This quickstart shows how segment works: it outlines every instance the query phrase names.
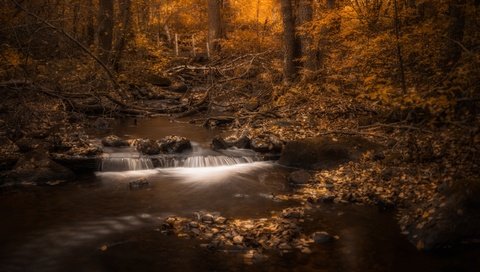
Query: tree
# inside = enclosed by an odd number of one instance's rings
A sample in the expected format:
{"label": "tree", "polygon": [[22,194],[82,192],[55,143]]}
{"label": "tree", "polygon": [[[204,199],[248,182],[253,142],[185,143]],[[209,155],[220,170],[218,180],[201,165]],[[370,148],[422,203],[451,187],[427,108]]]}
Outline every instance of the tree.
{"label": "tree", "polygon": [[119,32],[119,37],[116,42],[114,50],[116,56],[112,59],[114,70],[118,71],[121,58],[126,46],[130,40],[132,40],[133,33],[131,25],[131,14],[132,16],[131,9],[131,0],[118,0],[119,5],[120,9],[120,14],[121,20]]}
{"label": "tree", "polygon": [[225,28],[222,16],[222,10],[223,0],[208,0],[208,21],[209,29],[208,33],[209,43],[212,49],[217,52],[221,50],[220,40],[226,37]]}
{"label": "tree", "polygon": [[114,9],[113,0],[100,0],[98,22],[99,22],[98,31],[98,36],[99,56],[100,60],[105,64],[109,62],[111,52],[112,48],[113,39],[114,15]]}
{"label": "tree", "polygon": [[[316,53],[314,49],[313,40],[311,34],[304,29],[299,36],[300,49],[302,60],[303,67],[306,72],[313,71],[316,69]],[[298,26],[302,27],[306,25],[312,21],[313,17],[313,0],[300,0],[298,6]]]}
{"label": "tree", "polygon": [[450,18],[450,23],[447,30],[447,34],[448,42],[447,49],[445,53],[444,64],[444,69],[449,67],[460,59],[462,52],[461,44],[463,40],[466,20],[465,16],[465,12],[466,0],[450,0],[448,6],[448,14]]}
{"label": "tree", "polygon": [[281,0],[281,9],[282,19],[284,31],[283,39],[284,55],[284,73],[285,81],[289,82],[293,81],[296,77],[297,72],[295,60],[295,29],[293,13],[291,0]]}

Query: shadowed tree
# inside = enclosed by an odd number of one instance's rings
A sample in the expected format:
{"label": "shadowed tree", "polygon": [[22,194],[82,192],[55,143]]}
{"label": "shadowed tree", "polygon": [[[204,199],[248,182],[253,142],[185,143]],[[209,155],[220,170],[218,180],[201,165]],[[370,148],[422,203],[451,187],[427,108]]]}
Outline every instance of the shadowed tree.
{"label": "shadowed tree", "polygon": [[221,49],[220,40],[226,37],[225,28],[222,16],[222,10],[223,0],[208,0],[208,21],[209,31],[208,36],[210,45],[213,50],[218,52]]}
{"label": "shadowed tree", "polygon": [[99,22],[98,31],[98,37],[99,57],[101,61],[105,64],[109,62],[111,50],[112,50],[113,37],[114,17],[113,19],[114,13],[114,9],[113,0],[100,0],[98,22]]}
{"label": "shadowed tree", "polygon": [[282,18],[284,33],[283,38],[284,60],[284,77],[286,82],[290,82],[295,79],[297,74],[295,60],[295,29],[293,13],[292,5],[291,0],[280,0],[281,8]]}

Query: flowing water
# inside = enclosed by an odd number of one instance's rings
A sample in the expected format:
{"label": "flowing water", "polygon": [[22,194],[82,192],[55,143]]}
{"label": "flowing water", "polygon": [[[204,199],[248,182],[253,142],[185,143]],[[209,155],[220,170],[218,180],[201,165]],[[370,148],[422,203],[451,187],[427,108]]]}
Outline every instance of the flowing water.
{"label": "flowing water", "polygon": [[[193,154],[187,155],[145,157],[129,148],[109,148],[99,167],[100,172],[82,177],[78,182],[50,188],[36,188],[0,194],[0,271],[407,271],[478,271],[480,251],[476,249],[462,249],[442,254],[420,253],[401,236],[392,214],[379,211],[371,207],[348,205],[324,204],[314,211],[303,227],[307,233],[322,230],[340,236],[340,240],[328,245],[315,246],[311,255],[295,252],[282,256],[273,254],[264,262],[252,265],[244,264],[242,254],[211,251],[200,247],[201,241],[180,239],[174,236],[164,236],[158,232],[158,219],[170,215],[191,216],[193,212],[201,210],[220,212],[224,217],[255,218],[269,216],[272,211],[279,211],[293,203],[272,201],[271,195],[290,191],[285,178],[291,170],[280,167],[273,162],[262,162],[252,151],[233,149],[219,153],[208,149],[208,144],[217,131],[210,131],[187,124],[173,123],[161,118],[139,121],[137,126],[130,119],[123,122],[112,132],[120,136],[159,138],[169,135],[185,136],[195,141]],[[128,184],[137,180],[148,181],[149,187],[133,190]]]}

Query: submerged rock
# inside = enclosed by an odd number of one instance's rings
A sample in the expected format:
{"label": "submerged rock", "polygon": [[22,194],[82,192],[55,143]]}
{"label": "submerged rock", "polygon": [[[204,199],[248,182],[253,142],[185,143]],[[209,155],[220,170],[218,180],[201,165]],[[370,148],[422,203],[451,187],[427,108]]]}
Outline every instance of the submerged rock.
{"label": "submerged rock", "polygon": [[295,171],[289,174],[288,179],[289,182],[295,185],[298,185],[305,184],[309,183],[312,176],[311,177],[310,173],[304,170],[297,170],[299,171]]}
{"label": "submerged rock", "polygon": [[314,232],[311,236],[311,237],[315,243],[320,244],[328,243],[329,242],[333,241],[334,238],[328,232],[322,231],[318,231],[320,232]]}
{"label": "submerged rock", "polygon": [[104,137],[101,141],[104,146],[109,147],[124,147],[129,146],[129,144],[127,140],[124,140],[119,137],[115,135],[111,135]]}
{"label": "submerged rock", "polygon": [[150,186],[150,182],[146,179],[144,178],[142,178],[137,180],[129,182],[129,184],[128,185],[130,190],[136,190],[149,187]]}

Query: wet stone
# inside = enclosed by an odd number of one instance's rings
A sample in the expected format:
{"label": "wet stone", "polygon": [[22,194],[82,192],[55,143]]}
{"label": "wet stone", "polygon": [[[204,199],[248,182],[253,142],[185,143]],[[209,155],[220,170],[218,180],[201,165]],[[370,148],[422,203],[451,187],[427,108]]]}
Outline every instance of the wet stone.
{"label": "wet stone", "polygon": [[319,231],[312,234],[311,236],[315,243],[320,244],[322,244],[330,242],[334,239],[333,238],[328,232],[323,231]]}

